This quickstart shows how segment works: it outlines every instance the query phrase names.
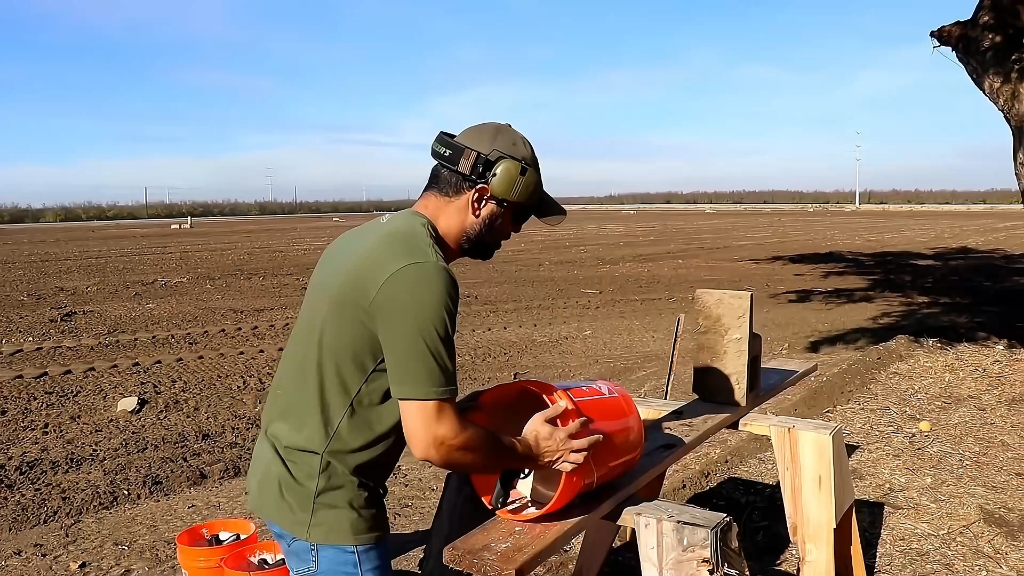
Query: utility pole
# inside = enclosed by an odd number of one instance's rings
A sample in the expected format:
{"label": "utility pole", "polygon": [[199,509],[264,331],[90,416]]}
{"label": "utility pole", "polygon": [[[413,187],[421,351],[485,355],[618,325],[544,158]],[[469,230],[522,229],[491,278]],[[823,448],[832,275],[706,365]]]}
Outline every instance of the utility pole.
{"label": "utility pole", "polygon": [[296,209],[297,209],[297,186],[293,186],[293,203]]}
{"label": "utility pole", "polygon": [[147,220],[149,216],[148,209],[148,187],[144,187],[144,195],[145,213]]}
{"label": "utility pole", "polygon": [[165,203],[168,204],[169,204],[169,187],[165,186]]}
{"label": "utility pole", "polygon": [[[856,149],[856,154],[855,158],[856,164],[856,173],[855,204],[859,209],[860,205],[860,197],[859,174],[859,167],[861,159],[860,152],[861,147],[859,143],[859,137],[855,145]],[[862,133],[857,130],[857,134],[858,136]]]}

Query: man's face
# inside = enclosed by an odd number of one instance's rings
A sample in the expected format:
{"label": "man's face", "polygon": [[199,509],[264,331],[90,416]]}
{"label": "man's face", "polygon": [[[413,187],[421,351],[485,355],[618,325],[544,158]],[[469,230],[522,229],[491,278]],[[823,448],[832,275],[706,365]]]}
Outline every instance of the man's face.
{"label": "man's face", "polygon": [[472,221],[463,235],[460,250],[463,256],[476,260],[485,261],[490,260],[500,248],[502,243],[510,238],[512,234],[520,232],[522,226],[529,217],[527,213],[511,205],[500,207],[483,192],[477,201],[480,208],[479,216]]}

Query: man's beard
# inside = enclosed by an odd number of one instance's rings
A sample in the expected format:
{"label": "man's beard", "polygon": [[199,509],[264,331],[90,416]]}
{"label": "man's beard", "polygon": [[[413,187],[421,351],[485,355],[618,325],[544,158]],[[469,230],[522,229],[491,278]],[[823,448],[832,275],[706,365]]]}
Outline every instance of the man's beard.
{"label": "man's beard", "polygon": [[462,237],[460,251],[462,255],[471,259],[483,261],[491,259],[500,247],[502,240],[498,232],[499,214],[495,212],[481,219],[474,228],[467,230]]}

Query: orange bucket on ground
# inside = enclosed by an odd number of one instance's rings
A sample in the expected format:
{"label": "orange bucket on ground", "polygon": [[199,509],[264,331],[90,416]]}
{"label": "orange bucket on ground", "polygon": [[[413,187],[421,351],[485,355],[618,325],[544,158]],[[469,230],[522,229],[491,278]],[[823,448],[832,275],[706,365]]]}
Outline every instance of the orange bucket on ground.
{"label": "orange bucket on ground", "polygon": [[[566,382],[553,384],[536,380],[522,380],[501,384],[481,392],[465,415],[472,423],[504,435],[519,436],[529,419],[535,414],[560,401],[565,401],[567,408],[550,422],[565,426],[584,416],[590,421],[572,438],[601,434],[604,438],[592,447],[585,461],[567,474],[554,469],[526,471],[514,480],[509,493],[508,505],[497,510],[496,515],[507,519],[525,520],[548,514],[564,507],[579,495],[623,475],[635,466],[643,453],[644,441],[644,425],[638,410],[628,392],[617,384],[609,381]],[[475,474],[470,476],[475,490],[489,507],[501,474]]]}
{"label": "orange bucket on ground", "polygon": [[221,562],[224,576],[247,576],[251,575],[268,576],[289,576],[289,571],[284,561],[282,550],[278,542],[271,540],[249,545],[235,551],[226,556]]}
{"label": "orange bucket on ground", "polygon": [[[226,518],[213,520],[189,527],[177,535],[175,540],[177,559],[181,567],[183,576],[222,576],[224,572],[221,566],[221,561],[232,552],[257,542],[258,536],[255,523],[249,520],[236,518]],[[238,538],[232,538],[228,543],[220,543],[219,538],[222,534],[226,536],[230,534],[238,534]]]}

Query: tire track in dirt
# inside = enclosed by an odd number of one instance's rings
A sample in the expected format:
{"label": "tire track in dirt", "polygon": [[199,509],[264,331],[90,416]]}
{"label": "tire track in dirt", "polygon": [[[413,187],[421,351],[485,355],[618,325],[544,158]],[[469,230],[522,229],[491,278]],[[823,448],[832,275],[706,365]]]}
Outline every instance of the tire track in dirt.
{"label": "tire track in dirt", "polygon": [[[132,365],[123,370],[103,373],[64,374],[41,380],[12,382],[4,387],[5,402],[0,405],[0,445],[7,446],[0,467],[0,536],[50,522],[76,518],[86,513],[114,508],[129,502],[173,494],[189,488],[243,475],[258,431],[261,409],[277,364],[269,353],[234,357],[208,357],[200,361],[174,364]],[[124,396],[138,396],[144,400],[141,410],[133,414],[115,411],[117,401]]]}
{"label": "tire track in dirt", "polygon": [[136,367],[147,367],[160,365],[177,364],[190,361],[235,356],[269,355],[276,358],[284,349],[284,343],[238,348],[205,349],[191,352],[163,354],[153,356],[133,357],[119,357],[112,360],[89,360],[68,365],[51,365],[44,367],[31,367],[9,370],[0,370],[0,381],[30,380],[75,374],[79,375],[94,372]]}
{"label": "tire track in dirt", "polygon": [[253,323],[236,325],[216,326],[167,332],[128,334],[117,334],[101,338],[77,339],[62,341],[31,342],[9,345],[3,348],[0,358],[0,371],[10,372],[29,369],[29,367],[70,366],[77,364],[89,364],[99,359],[136,358],[160,356],[168,354],[196,353],[213,350],[249,347],[286,341],[292,325],[290,321],[276,323]]}

